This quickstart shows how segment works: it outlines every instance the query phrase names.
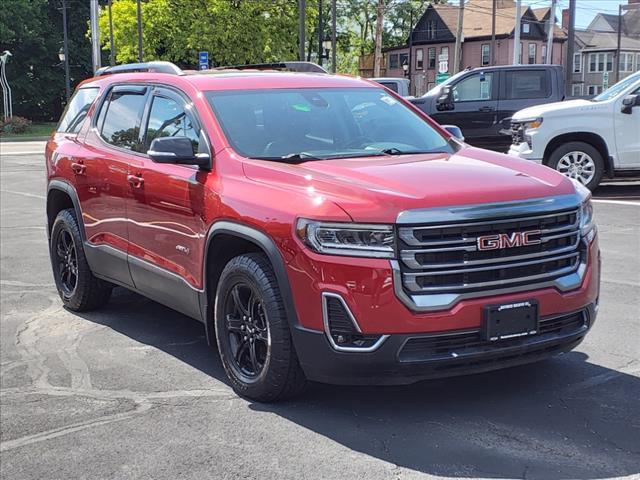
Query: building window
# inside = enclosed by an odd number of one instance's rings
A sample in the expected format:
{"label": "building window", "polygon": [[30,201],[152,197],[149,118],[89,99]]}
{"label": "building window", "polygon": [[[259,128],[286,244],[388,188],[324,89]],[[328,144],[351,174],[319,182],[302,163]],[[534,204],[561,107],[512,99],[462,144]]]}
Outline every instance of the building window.
{"label": "building window", "polygon": [[488,44],[482,44],[481,49],[481,65],[484,66],[488,66],[490,63],[490,45]]}
{"label": "building window", "polygon": [[580,73],[582,68],[582,57],[581,53],[574,53],[573,58],[573,73]]}
{"label": "building window", "polygon": [[588,88],[588,95],[597,95],[602,92],[602,86],[600,85],[589,85]]}
{"label": "building window", "polygon": [[640,53],[637,53],[636,56],[636,70],[639,71],[640,71]]}
{"label": "building window", "polygon": [[537,45],[534,43],[529,43],[528,46],[528,64],[535,64],[536,62]]}
{"label": "building window", "polygon": [[[547,48],[546,44],[543,44],[541,47],[541,59],[540,63],[546,63]],[[550,63],[552,63],[551,61]]]}
{"label": "building window", "polygon": [[581,84],[573,84],[572,87],[572,96],[582,96],[583,94],[583,85]]}
{"label": "building window", "polygon": [[416,69],[418,70],[422,70],[423,68],[423,49],[417,49],[416,52],[416,58],[415,56],[416,62]]}
{"label": "building window", "polygon": [[428,68],[431,69],[435,69],[436,67],[436,48],[434,47],[430,47],[432,48],[428,48]]}
{"label": "building window", "polygon": [[516,63],[521,64],[522,64],[523,50],[523,44],[521,41],[519,45],[518,62]]}
{"label": "building window", "polygon": [[433,20],[431,20],[427,22],[426,29],[426,33],[427,39],[431,40],[436,38],[436,22]]}
{"label": "building window", "polygon": [[398,59],[398,54],[390,54],[389,57],[389,69],[397,69],[399,68]]}
{"label": "building window", "polygon": [[529,23],[524,22],[523,24],[522,22],[522,33],[528,34],[529,32],[530,34],[530,27]]}
{"label": "building window", "polygon": [[613,71],[613,53],[589,53],[589,73],[596,72]]}
{"label": "building window", "polygon": [[619,65],[619,70],[622,72],[633,72],[633,53],[627,53],[623,52],[620,54]]}

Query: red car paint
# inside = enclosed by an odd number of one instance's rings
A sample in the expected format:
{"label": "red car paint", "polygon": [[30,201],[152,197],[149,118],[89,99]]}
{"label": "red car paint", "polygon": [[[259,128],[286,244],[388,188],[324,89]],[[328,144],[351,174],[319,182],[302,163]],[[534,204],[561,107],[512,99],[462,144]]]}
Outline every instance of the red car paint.
{"label": "red car paint", "polygon": [[[382,158],[360,158],[311,162],[295,165],[244,158],[232,149],[202,92],[213,90],[238,90],[294,87],[309,88],[380,86],[360,79],[325,75],[268,74],[238,76],[139,73],[110,75],[86,81],[82,86],[99,86],[100,94],[113,83],[158,84],[177,88],[191,100],[207,134],[213,156],[213,167],[209,172],[188,166],[155,163],[143,154],[115,149],[106,144],[86,120],[79,134],[56,133],[47,144],[46,154],[48,179],[65,181],[77,191],[88,244],[107,246],[179,276],[194,289],[205,289],[205,260],[208,229],[218,220],[229,220],[252,227],[268,236],[276,245],[285,265],[299,322],[303,328],[323,331],[321,292],[333,292],[342,295],[364,333],[378,334],[425,333],[465,329],[481,326],[483,305],[537,299],[542,317],[578,310],[597,301],[599,278],[597,238],[588,247],[588,266],[581,285],[566,293],[552,287],[462,300],[447,309],[431,312],[414,312],[398,299],[394,291],[394,279],[389,260],[325,255],[313,252],[300,241],[294,231],[298,217],[335,222],[395,223],[398,213],[407,210],[523,200],[576,193],[572,181],[548,168],[489,151],[465,146],[454,154],[421,154]],[[450,135],[412,105],[407,104],[446,137]],[[144,179],[142,188],[131,183],[131,177]],[[95,115],[97,101],[88,112],[89,119]],[[134,279],[128,278],[129,285],[136,286]]]}

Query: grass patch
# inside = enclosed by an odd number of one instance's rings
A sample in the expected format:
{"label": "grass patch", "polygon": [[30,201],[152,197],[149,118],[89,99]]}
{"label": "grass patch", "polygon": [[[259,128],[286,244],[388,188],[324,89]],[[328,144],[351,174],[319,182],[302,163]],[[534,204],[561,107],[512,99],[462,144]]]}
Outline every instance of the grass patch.
{"label": "grass patch", "polygon": [[0,134],[0,138],[19,138],[42,137],[49,136],[55,128],[57,123],[53,122],[43,122],[41,123],[34,123],[28,127],[27,131],[20,133],[8,133],[4,132]]}

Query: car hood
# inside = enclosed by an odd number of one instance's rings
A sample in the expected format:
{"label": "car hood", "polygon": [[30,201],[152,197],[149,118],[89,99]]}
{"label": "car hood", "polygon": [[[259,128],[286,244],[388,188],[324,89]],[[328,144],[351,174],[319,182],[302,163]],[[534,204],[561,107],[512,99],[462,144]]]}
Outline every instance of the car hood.
{"label": "car hood", "polygon": [[567,101],[557,102],[539,105],[526,108],[515,113],[512,118],[513,121],[519,121],[525,119],[529,119],[548,116],[556,114],[563,115],[569,110],[579,111],[593,108],[596,103],[583,99],[576,99]]}
{"label": "car hood", "polygon": [[[282,188],[295,190],[304,195],[311,195],[334,202],[347,212],[354,221],[369,222],[394,222],[400,212],[412,209],[520,200],[564,194],[575,193],[574,187],[570,180],[551,169],[514,157],[471,147],[467,147],[454,154],[421,154],[401,156],[311,161],[296,165],[258,160],[247,160],[243,167],[248,178]],[[302,215],[309,215],[314,212],[295,212]]]}

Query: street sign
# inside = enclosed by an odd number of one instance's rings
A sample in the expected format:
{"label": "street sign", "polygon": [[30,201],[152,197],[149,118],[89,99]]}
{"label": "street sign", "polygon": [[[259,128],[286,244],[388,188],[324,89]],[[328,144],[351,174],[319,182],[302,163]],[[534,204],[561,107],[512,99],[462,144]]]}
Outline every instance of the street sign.
{"label": "street sign", "polygon": [[435,79],[436,81],[436,85],[438,85],[442,83],[450,77],[450,74],[446,72],[444,73],[439,73],[437,74]]}
{"label": "street sign", "polygon": [[609,88],[609,73],[610,72],[606,71],[604,72],[603,73],[603,79],[602,84],[603,90],[605,90]]}
{"label": "street sign", "polygon": [[207,51],[201,51],[203,52],[199,52],[199,69],[202,70],[207,70],[209,67],[209,56]]}

